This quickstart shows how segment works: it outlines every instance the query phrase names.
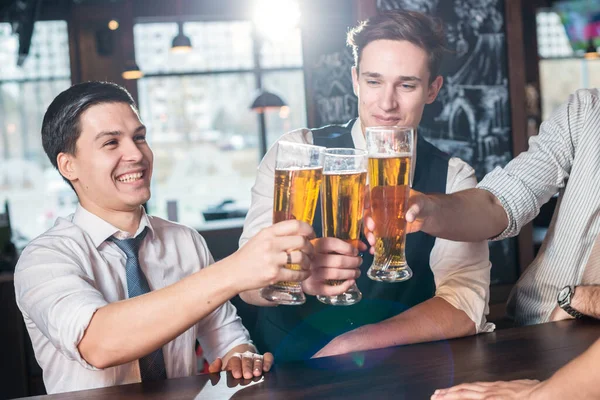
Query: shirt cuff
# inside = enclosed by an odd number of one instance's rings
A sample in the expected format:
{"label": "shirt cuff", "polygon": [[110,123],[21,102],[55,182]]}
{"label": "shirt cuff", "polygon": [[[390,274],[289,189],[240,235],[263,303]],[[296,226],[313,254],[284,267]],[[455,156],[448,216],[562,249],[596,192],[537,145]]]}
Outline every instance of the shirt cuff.
{"label": "shirt cuff", "polygon": [[92,370],[100,370],[90,364],[84,359],[79,351],[78,346],[82,339],[88,327],[95,312],[100,308],[108,304],[102,299],[97,301],[89,302],[74,308],[71,313],[73,317],[66,321],[67,326],[62,327],[61,331],[68,333],[61,337],[60,350],[68,359],[74,360],[87,369]]}
{"label": "shirt cuff", "polygon": [[514,196],[509,188],[514,187],[515,183],[506,173],[507,172],[497,166],[493,171],[486,175],[476,187],[489,192],[497,198],[505,212],[508,220],[508,223],[506,229],[498,235],[487,240],[494,241],[500,240],[517,235],[519,232],[520,228],[512,211],[511,203],[505,195]]}
{"label": "shirt cuff", "polygon": [[243,325],[240,317],[236,315],[235,308],[230,302],[226,302],[202,320],[199,323],[199,341],[204,351],[205,357],[210,364],[217,358],[222,357],[233,348],[242,344],[253,344],[251,340],[248,332]]}

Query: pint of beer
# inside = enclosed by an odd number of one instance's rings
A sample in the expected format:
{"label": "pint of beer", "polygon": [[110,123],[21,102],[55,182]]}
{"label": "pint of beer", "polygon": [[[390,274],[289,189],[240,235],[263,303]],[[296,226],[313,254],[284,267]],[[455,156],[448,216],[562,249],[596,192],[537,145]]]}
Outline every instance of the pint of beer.
{"label": "pint of beer", "polygon": [[[323,179],[321,194],[321,202],[323,237],[334,237],[346,241],[357,248],[360,238],[364,208],[364,201],[367,172],[367,153],[361,150],[338,148],[332,148],[325,151],[324,156]],[[357,303],[362,298],[362,294],[354,283],[345,293],[335,296],[317,296],[318,300],[326,304],[339,305],[349,305]],[[328,281],[332,285],[339,285],[344,281]]]}
{"label": "pint of beer", "polygon": [[412,275],[412,271],[407,264],[405,255],[406,227],[405,215],[409,196],[414,133],[413,128],[393,127],[374,127],[366,129],[366,136],[369,159],[368,173],[369,178],[371,209],[371,215],[375,223],[375,229],[374,234],[376,239],[374,261],[367,274],[372,280],[387,282],[399,282],[409,279]]}
{"label": "pint of beer", "polygon": [[[278,142],[277,157],[275,169],[274,188],[273,223],[294,219],[303,221],[312,225],[322,179],[323,163],[323,147],[289,142]],[[261,289],[260,293],[263,298],[277,303],[290,305],[303,304],[306,300],[300,282],[280,282]],[[296,269],[301,268],[296,264],[288,264],[285,268]]]}

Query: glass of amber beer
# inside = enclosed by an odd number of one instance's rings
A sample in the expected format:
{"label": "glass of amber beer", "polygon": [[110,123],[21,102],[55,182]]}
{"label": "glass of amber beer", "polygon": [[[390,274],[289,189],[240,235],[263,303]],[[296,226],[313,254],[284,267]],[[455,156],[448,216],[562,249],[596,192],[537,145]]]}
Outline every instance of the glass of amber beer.
{"label": "glass of amber beer", "polygon": [[[323,172],[323,179],[321,193],[321,204],[323,237],[335,237],[343,240],[358,248],[360,238],[364,208],[364,200],[367,172],[367,151],[343,148],[331,148],[324,151]],[[353,305],[361,300],[362,294],[355,283],[344,293],[337,296],[317,296],[318,300],[326,304],[337,305]],[[339,285],[345,281],[330,280],[329,285]]]}
{"label": "glass of amber beer", "polygon": [[[302,221],[312,225],[322,178],[324,147],[282,141],[278,143],[274,183],[273,223],[294,219]],[[306,300],[300,282],[279,282],[261,289],[261,297],[279,304],[294,305],[303,304]],[[300,270],[299,264],[288,264],[286,268]]]}
{"label": "glass of amber beer", "polygon": [[405,215],[407,207],[410,188],[411,164],[413,151],[414,129],[403,127],[368,127],[366,131],[366,137],[368,156],[368,174],[370,191],[371,215],[375,223],[375,229],[374,234],[376,239],[374,261],[367,273],[368,277],[375,281],[392,282],[400,282],[412,278],[412,271],[407,264],[405,255],[406,227]]}

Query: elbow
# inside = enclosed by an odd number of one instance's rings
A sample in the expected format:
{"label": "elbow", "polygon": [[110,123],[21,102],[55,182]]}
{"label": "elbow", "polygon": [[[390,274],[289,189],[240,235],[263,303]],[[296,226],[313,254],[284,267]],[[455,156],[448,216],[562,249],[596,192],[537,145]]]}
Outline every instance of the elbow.
{"label": "elbow", "polygon": [[103,347],[94,344],[86,343],[82,341],[78,347],[79,352],[82,358],[90,365],[100,370],[108,368],[119,364],[118,360],[114,357],[111,356],[112,352],[102,348]]}
{"label": "elbow", "polygon": [[469,318],[467,323],[465,325],[464,332],[462,336],[471,336],[477,334],[477,330],[475,322],[474,322]]}

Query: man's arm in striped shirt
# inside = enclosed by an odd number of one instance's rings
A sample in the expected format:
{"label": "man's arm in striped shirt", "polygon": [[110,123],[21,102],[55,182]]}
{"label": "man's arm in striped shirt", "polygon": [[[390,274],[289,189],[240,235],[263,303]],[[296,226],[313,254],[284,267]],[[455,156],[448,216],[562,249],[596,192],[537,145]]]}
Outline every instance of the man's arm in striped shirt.
{"label": "man's arm in striped shirt", "polygon": [[409,208],[406,214],[406,219],[409,223],[408,229],[409,233],[421,230],[433,236],[450,240],[466,242],[474,242],[496,237],[506,229],[509,221],[506,212],[501,203],[490,191],[474,188],[450,194],[425,194],[412,190],[409,202]]}

